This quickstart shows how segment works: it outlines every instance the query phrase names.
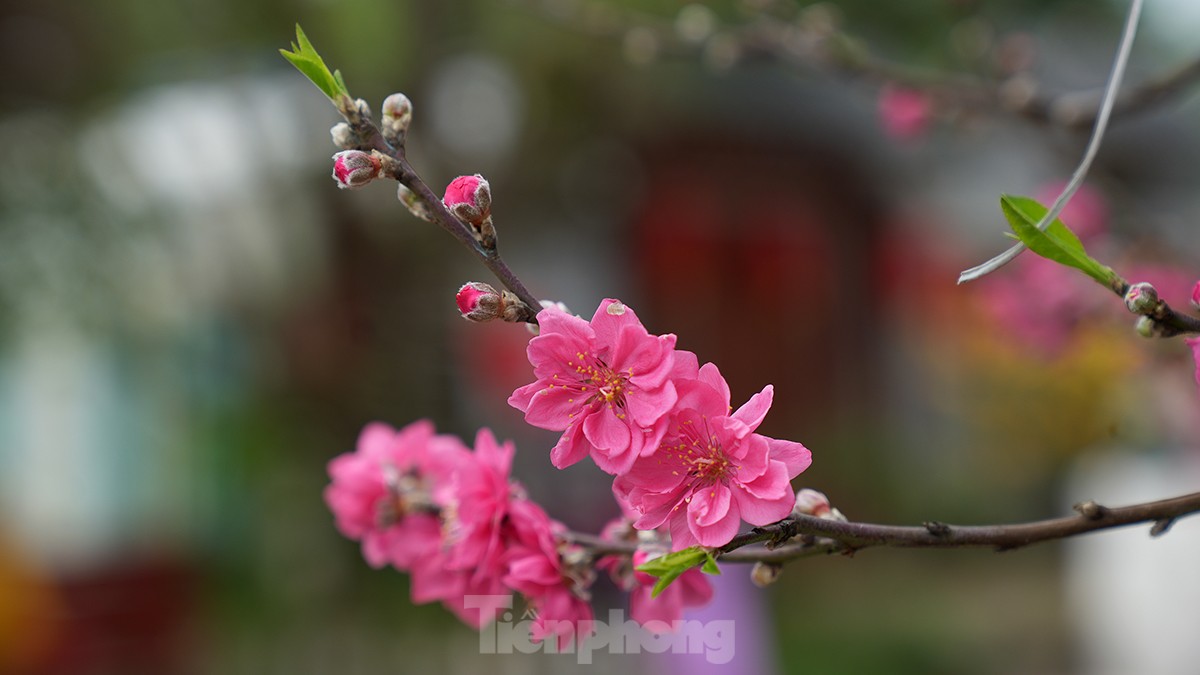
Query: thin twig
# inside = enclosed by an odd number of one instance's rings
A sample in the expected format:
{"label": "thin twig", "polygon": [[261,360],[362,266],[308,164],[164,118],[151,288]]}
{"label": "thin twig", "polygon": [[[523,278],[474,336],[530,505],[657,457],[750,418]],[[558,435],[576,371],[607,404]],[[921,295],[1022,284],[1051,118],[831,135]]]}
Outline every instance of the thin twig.
{"label": "thin twig", "polygon": [[537,324],[535,316],[541,305],[504,261],[496,248],[486,249],[479,245],[468,226],[451,213],[442,201],[419,175],[408,160],[403,142],[395,146],[387,142],[373,120],[356,109],[351,101],[336,106],[363,142],[358,148],[365,151],[373,150],[392,160],[384,165],[388,175],[413,191],[422,201],[432,221],[450,234],[473,253],[505,286],[533,310],[527,322]]}

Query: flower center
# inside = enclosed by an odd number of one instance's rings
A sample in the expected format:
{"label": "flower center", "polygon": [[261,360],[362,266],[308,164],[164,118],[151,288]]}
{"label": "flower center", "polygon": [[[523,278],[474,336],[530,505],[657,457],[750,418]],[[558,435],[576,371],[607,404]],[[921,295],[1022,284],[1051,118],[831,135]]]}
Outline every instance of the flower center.
{"label": "flower center", "polygon": [[614,371],[604,360],[597,357],[588,358],[588,354],[576,353],[576,361],[568,362],[574,369],[584,390],[593,392],[587,402],[599,402],[621,408],[625,407],[625,397],[628,390],[628,381],[632,374],[632,368],[627,372]]}
{"label": "flower center", "polygon": [[699,482],[708,483],[723,481],[731,474],[735,472],[737,468],[724,452],[717,436],[709,431],[706,416],[701,416],[702,425],[696,425],[692,419],[685,419],[677,425],[674,438],[664,442],[664,448],[670,451],[685,468],[688,476]]}

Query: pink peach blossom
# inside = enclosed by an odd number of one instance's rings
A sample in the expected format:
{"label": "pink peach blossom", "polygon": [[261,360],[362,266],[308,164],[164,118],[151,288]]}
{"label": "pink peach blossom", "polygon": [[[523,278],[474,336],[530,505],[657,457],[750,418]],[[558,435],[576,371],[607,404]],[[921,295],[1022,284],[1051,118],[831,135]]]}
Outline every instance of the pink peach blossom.
{"label": "pink peach blossom", "polygon": [[617,477],[613,488],[641,514],[635,524],[638,529],[654,529],[666,524],[670,532],[673,551],[697,544],[708,547],[722,546],[734,537],[742,520],[755,525],[765,525],[785,518],[795,503],[789,480],[810,466],[811,454],[802,444],[774,439],[755,433],[770,407],[774,390],[770,384],[731,415],[729,386],[711,362],[700,368],[696,380],[677,380],[678,401],[658,451],[638,458],[627,473]]}
{"label": "pink peach blossom", "polygon": [[600,468],[611,475],[626,472],[639,455],[654,452],[666,429],[665,418],[678,399],[670,377],[675,370],[675,335],[655,336],[648,333],[632,310],[613,298],[602,301],[590,322],[551,307],[537,314],[541,334],[531,340],[526,351],[537,381],[515,390],[508,403],[524,413],[527,423],[540,428],[564,432],[550,455],[553,465],[559,468],[570,466],[589,454]]}
{"label": "pink peach blossom", "polygon": [[440,600],[466,623],[477,628],[494,614],[486,608],[469,608],[464,605],[464,596],[502,596],[509,593],[503,582],[506,569],[503,557],[508,541],[513,535],[506,523],[512,505],[524,499],[521,486],[510,481],[511,462],[515,449],[511,442],[500,444],[489,429],[484,428],[477,433],[474,452],[467,454],[456,466],[453,474],[436,486],[433,495],[441,510],[441,544],[436,553],[423,559],[412,569],[414,602]]}
{"label": "pink peach blossom", "polygon": [[373,423],[365,427],[359,437],[356,451],[338,456],[329,463],[328,470],[333,482],[324,489],[324,499],[334,515],[337,528],[348,538],[362,541],[363,554],[369,564],[377,568],[390,563],[398,569],[407,570],[419,558],[438,546],[440,527],[431,493],[432,486],[448,478],[467,451],[456,438],[435,435],[431,421],[421,420],[396,431],[386,424]]}
{"label": "pink peach blossom", "polygon": [[582,641],[588,637],[580,632],[586,630],[593,618],[587,589],[595,576],[586,570],[586,558],[581,556],[577,564],[570,564],[560,552],[556,534],[566,528],[549,518],[541,508],[533,502],[522,500],[513,504],[510,520],[514,533],[505,553],[507,568],[504,584],[525,596],[536,615],[531,628],[531,639],[536,642],[555,636],[560,650],[576,639]]}

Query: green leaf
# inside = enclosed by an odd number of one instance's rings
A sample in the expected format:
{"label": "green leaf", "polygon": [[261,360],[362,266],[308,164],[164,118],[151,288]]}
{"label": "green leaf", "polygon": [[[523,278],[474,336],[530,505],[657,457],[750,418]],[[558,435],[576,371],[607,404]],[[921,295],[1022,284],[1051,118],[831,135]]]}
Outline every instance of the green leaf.
{"label": "green leaf", "polygon": [[720,575],[721,572],[712,553],[706,550],[705,553],[706,559],[701,569],[702,572],[712,575]]}
{"label": "green leaf", "polygon": [[298,23],[296,29],[297,40],[291,44],[292,51],[280,50],[281,55],[285,58],[312,82],[330,99],[335,99],[341,96],[350,96],[339,71],[331,72],[306,36]]}
{"label": "green leaf", "polygon": [[656,597],[677,578],[688,570],[703,563],[705,569],[716,569],[716,564],[710,552],[698,546],[694,546],[683,550],[667,554],[650,560],[635,569],[659,578],[652,589],[652,597]]}
{"label": "green leaf", "polygon": [[1037,228],[1037,224],[1049,210],[1032,198],[1009,195],[1001,195],[1001,209],[1017,237],[1033,252],[1048,259],[1079,270],[1107,287],[1111,287],[1117,276],[1113,270],[1090,257],[1077,236],[1059,219],[1055,219],[1044,231]]}

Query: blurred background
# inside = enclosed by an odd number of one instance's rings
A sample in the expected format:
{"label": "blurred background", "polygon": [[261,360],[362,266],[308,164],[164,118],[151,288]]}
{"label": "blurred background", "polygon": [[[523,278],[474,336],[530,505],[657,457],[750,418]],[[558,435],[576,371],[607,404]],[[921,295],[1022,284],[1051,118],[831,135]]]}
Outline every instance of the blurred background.
{"label": "blurred background", "polygon": [[[722,367],[739,402],[770,381],[778,396],[763,431],[807,444],[815,464],[794,483],[823,490],[852,519],[893,523],[1014,521],[1060,515],[1083,498],[1115,504],[1191,491],[1199,481],[1197,392],[1186,347],[1138,339],[1119,300],[1086,279],[1024,257],[987,280],[956,287],[956,274],[1007,247],[997,197],[1005,192],[1052,199],[1081,156],[1088,131],[1016,112],[1024,96],[1095,90],[1105,82],[1127,3],[1072,0],[880,2],[483,0],[209,0],[178,3],[45,1],[0,4],[0,312],[0,672],[28,674],[569,672],[573,657],[481,657],[476,634],[438,606],[412,606],[403,574],[369,569],[355,544],[339,537],[321,498],[326,466],[373,419],[400,426],[423,416],[468,439],[484,424],[519,445],[515,473],[536,499],[573,528],[596,530],[615,513],[607,478],[588,463],[557,473],[547,459],[556,435],[529,428],[504,399],[530,377],[522,327],[465,324],[452,297],[466,280],[493,281],[448,235],[406,213],[388,184],[340,192],[329,177],[333,106],[279,55],[299,21],[324,57],[374,107],[396,90],[415,102],[409,157],[436,191],[456,175],[480,172],[491,181],[502,253],[532,291],[588,317],[603,297],[621,297],[650,328]],[[726,566],[723,611],[738,612],[738,657],[723,673],[1194,673],[1200,595],[1196,523],[1185,521],[1153,543],[1142,529],[1019,551],[880,551],[793,563],[770,593],[746,588],[747,567]],[[1200,270],[1198,101],[1188,90],[1114,124],[1086,187],[1064,216],[1098,258],[1182,308]],[[1149,2],[1126,81],[1136,84],[1192,61],[1200,12],[1190,0]],[[861,49],[919,72],[968,73],[979,86],[916,88],[892,71],[854,65]],[[598,656],[592,672],[706,672],[700,662]],[[789,48],[773,51],[745,37],[748,26]],[[599,587],[599,615],[621,599]]]}

